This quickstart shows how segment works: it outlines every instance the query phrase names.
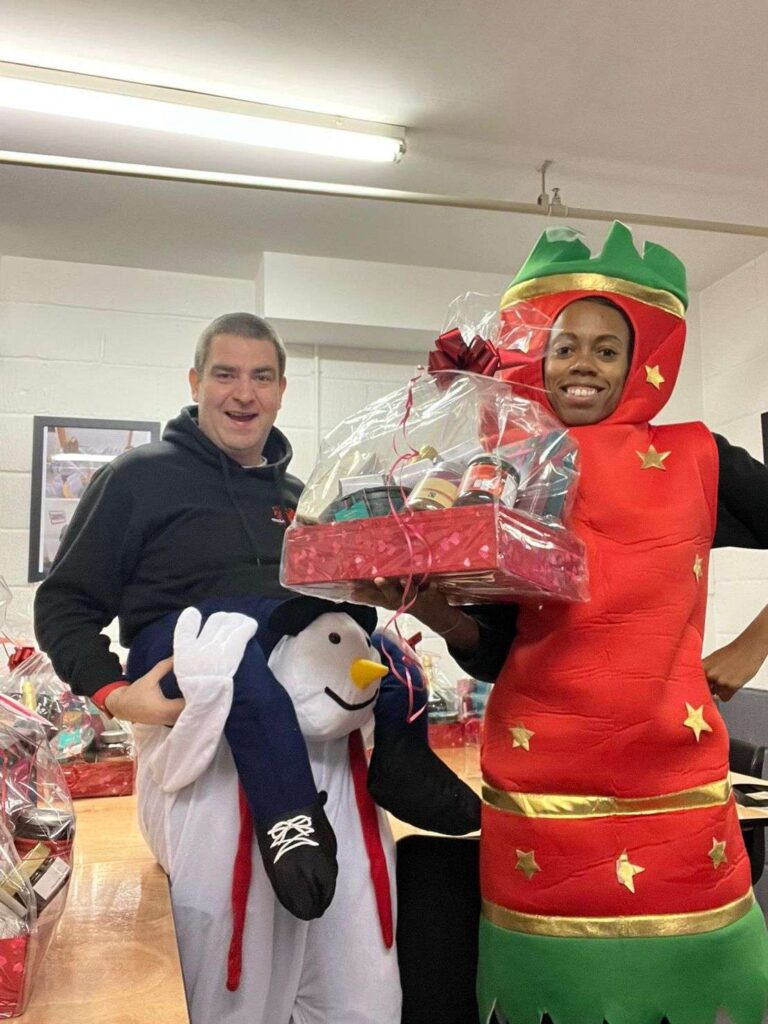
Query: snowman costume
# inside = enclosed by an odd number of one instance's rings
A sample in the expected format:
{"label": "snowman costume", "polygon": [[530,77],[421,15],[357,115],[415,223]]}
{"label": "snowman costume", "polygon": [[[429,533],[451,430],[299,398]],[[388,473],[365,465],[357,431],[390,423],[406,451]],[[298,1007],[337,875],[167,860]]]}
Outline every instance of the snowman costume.
{"label": "snowman costume", "polygon": [[[385,814],[361,795],[362,729],[371,725],[383,666],[371,670],[371,663],[380,661],[367,633],[346,613],[322,613],[297,635],[284,636],[272,651],[268,665],[293,700],[318,790],[327,793],[326,813],[337,838],[339,875],[335,896],[322,917],[307,922],[294,917],[276,900],[254,838],[250,838],[250,884],[244,887],[245,910],[240,984],[234,992],[227,989],[227,953],[233,935],[233,873],[243,808],[235,766],[222,730],[232,703],[233,675],[257,627],[253,619],[238,613],[214,612],[200,631],[201,615],[189,608],[179,618],[174,638],[174,670],[186,704],[174,727],[137,726],[139,821],[148,844],[170,879],[172,903],[192,1024],[400,1024],[401,996],[394,933],[395,880],[394,843]],[[277,824],[270,834],[279,859],[313,839],[298,816]]]}

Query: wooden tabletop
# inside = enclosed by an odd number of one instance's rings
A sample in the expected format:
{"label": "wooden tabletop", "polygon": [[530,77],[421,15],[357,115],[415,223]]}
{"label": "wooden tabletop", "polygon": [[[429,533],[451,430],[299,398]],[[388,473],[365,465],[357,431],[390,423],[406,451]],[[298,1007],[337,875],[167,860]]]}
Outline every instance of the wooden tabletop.
{"label": "wooden tabletop", "polygon": [[39,970],[26,1012],[16,1020],[28,1024],[189,1024],[166,875],[155,862],[137,827],[135,796],[75,801],[77,824],[73,875],[66,908],[53,941]]}

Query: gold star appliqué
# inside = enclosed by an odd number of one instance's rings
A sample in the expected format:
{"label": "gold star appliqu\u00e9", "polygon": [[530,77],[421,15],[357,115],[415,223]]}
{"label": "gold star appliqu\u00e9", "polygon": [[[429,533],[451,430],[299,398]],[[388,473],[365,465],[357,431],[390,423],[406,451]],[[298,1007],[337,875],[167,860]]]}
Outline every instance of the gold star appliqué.
{"label": "gold star appliqu\u00e9", "polygon": [[535,734],[533,731],[526,729],[522,723],[518,723],[515,727],[510,728],[513,740],[513,748],[520,748],[526,751],[530,751],[530,740]]}
{"label": "gold star appliqu\u00e9", "polygon": [[535,854],[533,850],[527,851],[516,850],[517,860],[515,868],[523,873],[528,881],[541,869],[535,861]]}
{"label": "gold star appliqu\u00e9", "polygon": [[665,379],[661,373],[658,365],[651,367],[645,364],[644,368],[646,373],[646,382],[652,385],[658,390],[660,390],[661,384],[665,382]]}
{"label": "gold star appliqu\u00e9", "polygon": [[635,452],[641,460],[641,469],[645,469],[656,468],[661,470],[665,470],[664,461],[670,456],[671,452],[658,452],[652,443],[645,453],[638,451]]}
{"label": "gold star appliqu\u00e9", "polygon": [[625,886],[630,892],[635,893],[634,876],[643,872],[645,868],[631,863],[626,850],[624,850],[616,862],[616,870],[617,878],[620,884]]}
{"label": "gold star appliqu\u00e9", "polygon": [[702,732],[713,732],[712,727],[705,721],[703,713],[703,705],[694,709],[690,704],[686,702],[686,707],[688,714],[683,724],[694,732],[697,741],[698,743]]}
{"label": "gold star appliqu\u00e9", "polygon": [[726,841],[719,841],[713,837],[712,843],[712,847],[708,854],[715,870],[728,861],[727,855],[725,851],[726,845]]}
{"label": "gold star appliqu\u00e9", "polygon": [[697,553],[695,557],[693,568],[693,573],[697,581],[700,582],[702,578],[703,574],[703,560],[701,556]]}

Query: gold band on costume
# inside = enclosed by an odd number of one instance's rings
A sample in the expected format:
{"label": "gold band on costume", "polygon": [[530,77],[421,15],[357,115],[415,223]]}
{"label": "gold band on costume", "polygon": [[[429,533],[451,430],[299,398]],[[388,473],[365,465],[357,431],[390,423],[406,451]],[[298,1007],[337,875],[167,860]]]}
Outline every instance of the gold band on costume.
{"label": "gold band on costume", "polygon": [[599,273],[577,273],[553,275],[531,279],[510,287],[504,295],[500,304],[501,311],[518,302],[547,295],[571,291],[596,291],[622,295],[661,309],[681,319],[685,317],[685,308],[682,302],[671,292],[600,274]]}
{"label": "gold band on costume", "polygon": [[731,786],[729,778],[673,793],[647,797],[623,798],[608,796],[524,793],[498,790],[486,784],[482,786],[482,798],[485,803],[499,810],[520,816],[532,818],[551,818],[572,819],[630,815],[656,814],[718,806],[727,803],[731,795]]}
{"label": "gold band on costume", "polygon": [[624,916],[618,917],[571,917],[536,915],[510,910],[484,899],[482,903],[482,914],[490,923],[505,930],[535,935],[569,938],[603,938],[664,937],[690,935],[712,931],[731,925],[747,914],[754,904],[754,895],[751,888],[748,893],[731,903],[710,910],[676,914]]}

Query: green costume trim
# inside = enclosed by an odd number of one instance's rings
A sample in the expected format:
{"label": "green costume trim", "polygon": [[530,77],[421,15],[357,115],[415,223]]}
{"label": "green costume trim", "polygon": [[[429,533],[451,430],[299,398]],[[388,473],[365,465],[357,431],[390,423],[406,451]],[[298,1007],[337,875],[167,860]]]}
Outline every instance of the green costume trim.
{"label": "green costume trim", "polygon": [[665,1016],[671,1024],[714,1024],[717,1010],[725,1010],[734,1024],[763,1024],[768,1006],[768,936],[761,908],[757,905],[733,925],[707,933],[670,938],[610,939],[567,939],[523,934],[502,930],[484,919],[480,919],[478,997],[481,1024],[487,1023],[495,1005],[504,1013],[510,1024],[539,1024],[542,1014],[547,1012],[555,1024],[647,1024],[659,1024]]}
{"label": "green costume trim", "polygon": [[654,243],[646,242],[641,256],[635,247],[630,228],[616,220],[612,225],[601,252],[593,256],[576,231],[567,227],[550,228],[544,232],[510,285],[510,290],[524,282],[549,276],[591,274],[628,281],[652,289],[668,292],[677,297],[686,308],[688,303],[685,266],[670,250]]}

